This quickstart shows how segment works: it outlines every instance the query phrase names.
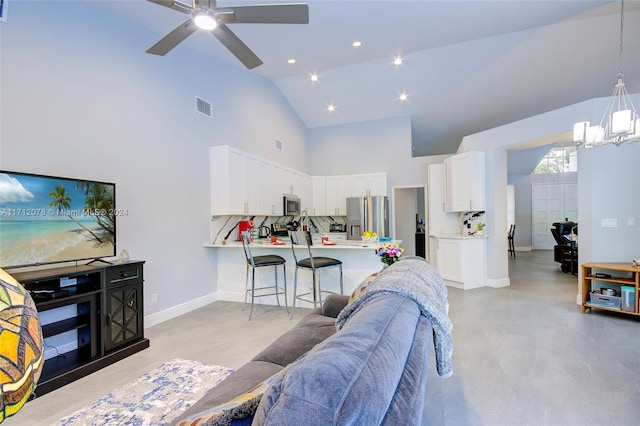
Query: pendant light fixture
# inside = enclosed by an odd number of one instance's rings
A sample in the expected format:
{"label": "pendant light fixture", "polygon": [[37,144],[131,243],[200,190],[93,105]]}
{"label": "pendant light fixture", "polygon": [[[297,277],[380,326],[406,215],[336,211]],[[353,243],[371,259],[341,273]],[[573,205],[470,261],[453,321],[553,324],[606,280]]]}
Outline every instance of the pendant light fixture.
{"label": "pendant light fixture", "polygon": [[621,1],[619,58],[617,79],[612,97],[599,125],[591,126],[588,121],[575,123],[574,128],[574,141],[578,145],[587,148],[611,144],[618,146],[626,142],[640,142],[640,118],[626,90],[622,70],[624,15],[624,0]]}

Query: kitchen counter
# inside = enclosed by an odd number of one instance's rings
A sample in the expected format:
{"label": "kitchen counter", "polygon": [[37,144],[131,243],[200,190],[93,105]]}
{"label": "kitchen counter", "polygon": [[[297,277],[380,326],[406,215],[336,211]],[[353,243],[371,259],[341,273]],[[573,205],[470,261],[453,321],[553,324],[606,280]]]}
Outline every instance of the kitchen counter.
{"label": "kitchen counter", "polygon": [[486,286],[485,278],[486,274],[485,267],[485,249],[487,236],[467,235],[448,233],[430,235],[430,242],[431,262],[441,275],[446,285],[466,290]]}
{"label": "kitchen counter", "polygon": [[[313,255],[336,258],[343,262],[343,272],[344,294],[350,295],[357,286],[370,274],[381,270],[383,265],[379,258],[374,251],[381,243],[365,243],[361,241],[349,240],[336,241],[336,245],[323,245],[314,241],[312,248]],[[217,277],[218,299],[223,300],[240,302],[244,301],[246,261],[241,241],[227,241],[225,245],[217,243],[204,245],[208,249],[214,250],[217,263]],[[286,261],[288,302],[290,307],[293,289],[295,266],[290,242],[280,238],[287,243],[283,245],[272,245],[269,239],[256,239],[251,245],[252,254],[256,256],[270,254],[276,254],[282,256]],[[339,272],[337,268],[331,268],[319,272],[322,288],[330,291],[339,292]],[[274,274],[272,268],[257,268],[256,273],[256,285],[273,282]],[[312,277],[310,271],[300,270],[298,276],[299,281],[298,292],[307,292],[311,284]],[[274,296],[260,298],[260,303],[276,305],[276,300]],[[299,256],[306,257],[302,247],[295,252]],[[310,303],[302,302],[302,307],[313,307]],[[401,240],[395,240],[391,243],[401,244]],[[281,271],[278,279],[282,280]]]}
{"label": "kitchen counter", "polygon": [[[341,240],[335,241],[336,245],[327,245],[314,241],[312,247],[313,251],[322,249],[353,250],[370,250],[378,248],[383,243],[377,242],[365,242],[354,240]],[[282,238],[281,241],[286,243],[283,245],[272,244],[269,238],[264,239],[255,239],[252,243],[251,247],[253,248],[286,249],[291,250],[291,245],[288,239]],[[214,248],[232,248],[237,247],[242,248],[242,243],[237,241],[229,241],[225,244],[218,243],[205,245],[205,247]],[[388,243],[393,243],[401,245],[402,241],[400,240],[393,240]]]}
{"label": "kitchen counter", "polygon": [[478,239],[487,238],[487,234],[481,235],[466,235],[450,233],[444,233],[442,234],[430,234],[429,237],[431,237],[441,239]]}

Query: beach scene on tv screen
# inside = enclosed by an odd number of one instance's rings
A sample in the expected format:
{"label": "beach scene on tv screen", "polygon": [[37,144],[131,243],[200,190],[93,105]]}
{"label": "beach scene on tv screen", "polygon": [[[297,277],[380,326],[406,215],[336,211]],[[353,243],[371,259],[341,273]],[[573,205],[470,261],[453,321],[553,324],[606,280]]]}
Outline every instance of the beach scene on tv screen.
{"label": "beach scene on tv screen", "polygon": [[0,174],[0,267],[28,265],[113,256],[115,252],[115,184],[4,172]]}

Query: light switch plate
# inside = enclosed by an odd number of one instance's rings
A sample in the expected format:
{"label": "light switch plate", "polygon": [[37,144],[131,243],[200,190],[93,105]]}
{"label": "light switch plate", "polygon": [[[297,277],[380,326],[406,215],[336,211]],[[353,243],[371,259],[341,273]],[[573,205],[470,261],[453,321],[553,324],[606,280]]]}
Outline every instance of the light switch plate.
{"label": "light switch plate", "polygon": [[603,228],[608,227],[617,227],[617,219],[615,218],[603,218],[601,221],[601,225]]}
{"label": "light switch plate", "polygon": [[630,227],[634,227],[635,225],[635,217],[628,217],[627,222],[627,226]]}

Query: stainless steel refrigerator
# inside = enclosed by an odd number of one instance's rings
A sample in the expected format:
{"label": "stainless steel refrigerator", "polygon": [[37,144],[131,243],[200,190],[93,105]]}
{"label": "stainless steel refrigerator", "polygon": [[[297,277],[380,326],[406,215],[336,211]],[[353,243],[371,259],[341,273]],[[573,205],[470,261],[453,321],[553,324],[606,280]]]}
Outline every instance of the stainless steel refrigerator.
{"label": "stainless steel refrigerator", "polygon": [[384,196],[370,196],[368,197],[351,197],[347,198],[347,238],[350,240],[362,240],[362,234],[366,231],[376,232],[379,237],[390,237],[389,224],[389,206],[388,197]]}

